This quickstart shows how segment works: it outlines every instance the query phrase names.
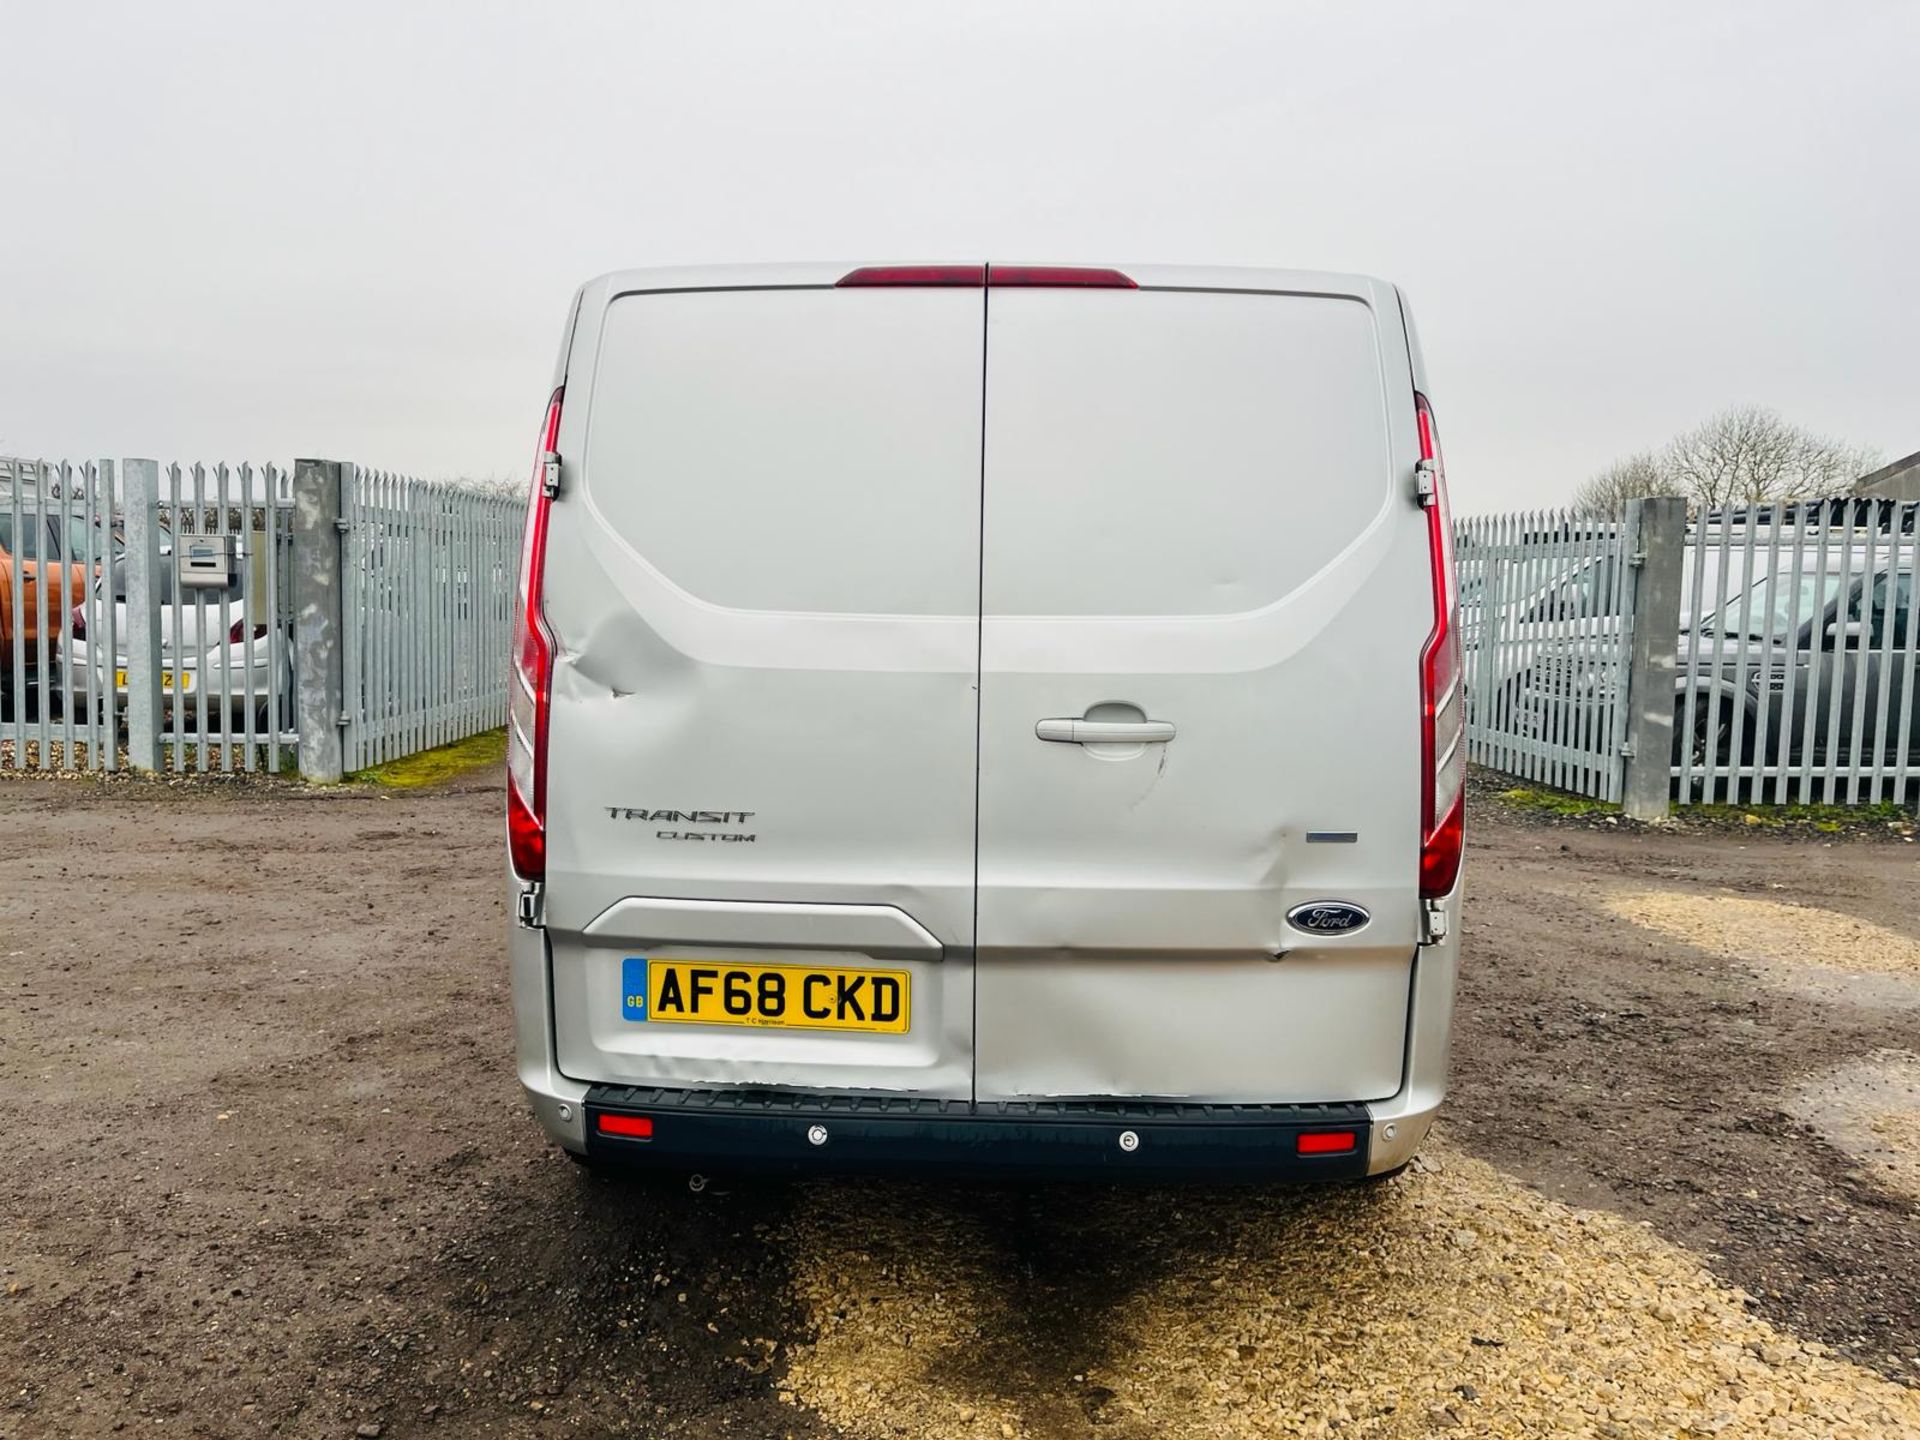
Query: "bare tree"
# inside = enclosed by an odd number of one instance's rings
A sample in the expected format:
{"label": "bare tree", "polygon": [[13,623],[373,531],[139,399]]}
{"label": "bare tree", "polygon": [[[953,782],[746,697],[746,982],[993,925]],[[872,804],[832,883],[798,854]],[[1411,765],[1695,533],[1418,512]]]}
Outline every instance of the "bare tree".
{"label": "bare tree", "polygon": [[1872,467],[1872,452],[1837,442],[1787,422],[1767,407],[1747,406],[1727,410],[1673,440],[1660,457],[1661,468],[1675,492],[1686,495],[1695,510],[1707,510],[1826,495],[1844,490],[1852,480]]}
{"label": "bare tree", "polygon": [[1680,435],[1659,452],[1643,451],[1621,460],[1581,483],[1574,491],[1573,506],[1583,513],[1605,516],[1620,514],[1628,500],[1653,495],[1683,495],[1695,512],[1836,494],[1845,491],[1856,478],[1872,469],[1878,457],[1870,450],[1834,441],[1788,422],[1767,407],[1745,406],[1727,410]]}
{"label": "bare tree", "polygon": [[1573,493],[1573,507],[1580,513],[1597,517],[1616,517],[1623,513],[1629,500],[1656,495],[1675,493],[1662,469],[1659,457],[1649,449],[1626,457],[1580,483]]}
{"label": "bare tree", "polygon": [[499,497],[524,499],[528,489],[528,480],[523,476],[513,476],[498,472],[482,476],[465,475],[450,477],[451,483],[460,487]]}

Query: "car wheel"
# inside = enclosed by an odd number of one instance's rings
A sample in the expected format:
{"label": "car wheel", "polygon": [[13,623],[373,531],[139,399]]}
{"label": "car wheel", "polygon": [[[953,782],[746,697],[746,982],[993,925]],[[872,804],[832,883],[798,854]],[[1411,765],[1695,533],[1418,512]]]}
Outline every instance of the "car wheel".
{"label": "car wheel", "polygon": [[1736,762],[1732,744],[1734,721],[1733,707],[1724,701],[1715,706],[1706,696],[1696,696],[1690,726],[1688,720],[1686,697],[1676,703],[1674,723],[1674,765],[1691,764],[1696,787],[1703,784],[1701,774],[1711,762],[1717,770],[1724,771]]}

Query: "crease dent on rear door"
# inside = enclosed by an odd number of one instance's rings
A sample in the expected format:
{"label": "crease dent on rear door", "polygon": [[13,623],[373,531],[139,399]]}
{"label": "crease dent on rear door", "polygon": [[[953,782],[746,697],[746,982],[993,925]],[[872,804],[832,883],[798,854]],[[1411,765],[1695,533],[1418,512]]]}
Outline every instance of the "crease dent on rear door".
{"label": "crease dent on rear door", "polygon": [[[1418,658],[1431,618],[1424,526],[1400,485],[1399,432],[1413,433],[1410,388],[1385,381],[1406,346],[1363,287],[1345,296],[1145,288],[990,290],[983,481],[975,1076],[978,1100],[1125,1097],[1271,1103],[1380,1099],[1400,1087],[1410,978],[1417,938]],[[1363,907],[1368,923],[1344,935],[1304,934],[1286,923],[1294,906],[1332,899]],[[1308,833],[1352,835],[1350,844],[1308,843]],[[1072,743],[1079,733],[1120,743]]]}
{"label": "crease dent on rear door", "polygon": [[[615,1084],[863,1091],[967,1099],[972,1089],[982,318],[977,290],[800,287],[618,294],[585,333],[571,373],[592,376],[588,396],[569,398],[561,440],[578,487],[554,506],[548,550],[548,617],[557,639],[550,746],[547,910],[560,1067],[572,1078]],[[635,956],[713,964],[897,971],[911,992],[908,1027],[889,1033],[656,1021],[623,1005],[622,962]]]}

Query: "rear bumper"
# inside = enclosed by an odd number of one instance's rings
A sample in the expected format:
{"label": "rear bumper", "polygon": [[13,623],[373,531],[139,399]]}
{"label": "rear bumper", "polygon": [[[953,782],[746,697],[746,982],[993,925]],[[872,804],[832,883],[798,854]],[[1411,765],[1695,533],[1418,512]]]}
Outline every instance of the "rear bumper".
{"label": "rear bumper", "polygon": [[[989,1171],[1021,1168],[1008,1158],[1031,1146],[1044,1148],[1038,1169],[1124,1173],[1191,1174],[1208,1170],[1208,1155],[1228,1157],[1211,1167],[1218,1173],[1331,1179],[1390,1172],[1410,1160],[1423,1142],[1445,1096],[1460,929],[1460,892],[1447,900],[1448,938],[1421,948],[1414,965],[1403,1080],[1396,1095],[1362,1104],[1322,1106],[1160,1106],[1123,1103],[1062,1106],[1044,1104],[981,1105],[900,1098],[797,1096],[766,1090],[718,1094],[749,1095],[759,1111],[736,1103],[706,1116],[708,1091],[660,1091],[591,1086],[562,1073],[556,1061],[550,959],[544,930],[515,926],[509,932],[518,1074],[534,1116],[548,1137],[571,1152],[666,1168],[745,1168],[770,1161],[790,1169],[937,1168]],[[1331,1114],[1358,1115],[1360,1158],[1307,1164],[1287,1151],[1298,1128]],[[665,1103],[688,1124],[643,1143],[600,1141],[590,1109],[648,1115],[657,1095],[688,1097]],[[813,1155],[805,1132],[815,1122],[828,1126],[829,1142]],[[1118,1132],[1131,1127],[1142,1140],[1132,1153],[1119,1152]],[[1240,1126],[1239,1134],[1209,1128]]]}
{"label": "rear bumper", "polygon": [[[1103,1179],[1213,1176],[1308,1181],[1357,1179],[1368,1172],[1371,1121],[1364,1105],[1296,1106],[1026,1102],[975,1105],[968,1102],[780,1093],[593,1086],[585,1092],[585,1152],[593,1161],[639,1168],[828,1172],[937,1172],[979,1175],[1082,1175]],[[651,1122],[648,1138],[617,1137],[602,1133],[601,1120]],[[1301,1136],[1345,1136],[1352,1141],[1333,1153],[1301,1153]]]}

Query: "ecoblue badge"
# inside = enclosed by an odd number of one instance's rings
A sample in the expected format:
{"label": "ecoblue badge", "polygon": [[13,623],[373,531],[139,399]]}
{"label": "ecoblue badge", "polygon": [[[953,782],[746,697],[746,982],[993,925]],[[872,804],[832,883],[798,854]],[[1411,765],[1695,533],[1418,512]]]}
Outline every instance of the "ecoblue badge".
{"label": "ecoblue badge", "polygon": [[641,1022],[647,1020],[647,961],[644,956],[624,958],[622,962],[622,1016],[627,1021]]}

